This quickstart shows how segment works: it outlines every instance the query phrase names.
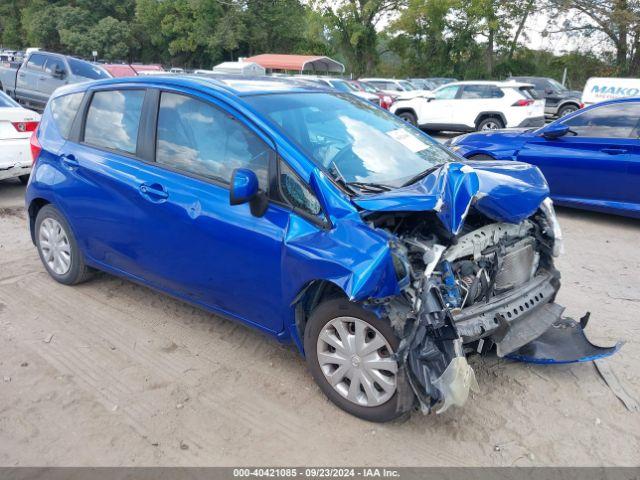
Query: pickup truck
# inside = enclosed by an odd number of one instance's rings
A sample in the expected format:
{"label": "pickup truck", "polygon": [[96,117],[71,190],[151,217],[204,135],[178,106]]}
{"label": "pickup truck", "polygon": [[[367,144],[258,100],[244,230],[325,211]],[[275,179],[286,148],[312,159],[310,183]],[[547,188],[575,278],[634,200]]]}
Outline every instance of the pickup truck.
{"label": "pickup truck", "polygon": [[55,53],[40,51],[31,51],[17,68],[10,66],[0,66],[0,89],[20,103],[34,110],[43,111],[49,97],[58,87],[69,84],[108,78],[112,77],[104,69],[91,63],[76,58]]}

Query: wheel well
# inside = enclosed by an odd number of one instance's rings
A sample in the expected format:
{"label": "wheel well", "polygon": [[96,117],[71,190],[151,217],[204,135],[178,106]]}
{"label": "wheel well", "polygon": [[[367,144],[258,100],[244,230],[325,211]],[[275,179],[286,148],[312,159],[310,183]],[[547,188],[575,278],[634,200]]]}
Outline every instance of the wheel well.
{"label": "wheel well", "polygon": [[334,298],[348,298],[345,292],[335,284],[329,281],[323,280],[314,280],[307,284],[296,297],[292,303],[295,309],[295,322],[298,335],[301,341],[303,340],[307,321],[315,308],[324,301]]}
{"label": "wheel well", "polygon": [[503,126],[506,126],[506,120],[504,116],[501,112],[482,112],[476,117],[475,124],[476,128],[479,124],[479,123],[488,118],[495,118],[499,119],[502,123]]}
{"label": "wheel well", "polygon": [[564,107],[570,105],[572,105],[579,108],[580,105],[579,102],[578,102],[574,100],[570,100],[562,103],[558,106],[558,111],[562,109]]}
{"label": "wheel well", "polygon": [[41,208],[50,203],[50,202],[44,199],[40,198],[35,198],[30,204],[28,209],[30,230],[32,242],[35,244],[35,223],[37,215]]}

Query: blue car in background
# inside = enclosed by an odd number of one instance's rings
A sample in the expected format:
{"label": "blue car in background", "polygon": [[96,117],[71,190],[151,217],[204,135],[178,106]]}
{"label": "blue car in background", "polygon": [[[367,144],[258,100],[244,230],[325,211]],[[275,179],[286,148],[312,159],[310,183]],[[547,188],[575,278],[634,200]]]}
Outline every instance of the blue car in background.
{"label": "blue car in background", "polygon": [[477,381],[465,355],[495,349],[499,356],[534,362],[559,363],[582,361],[612,354],[617,349],[593,346],[583,334],[584,323],[562,317],[564,308],[554,302],[561,281],[553,259],[562,251],[562,236],[544,178],[536,167],[514,162],[459,162],[458,156],[393,115],[348,93],[279,79],[236,79],[170,76],[105,80],[56,90],[30,143],[35,165],[25,194],[31,235],[45,269],[54,280],[70,286],[86,280],[98,269],[152,287],[232,320],[236,320],[298,347],[321,390],[337,405],[352,414],[371,421],[389,421],[419,405],[425,413],[463,404]]}
{"label": "blue car in background", "polygon": [[460,155],[473,160],[515,160],[535,165],[542,171],[550,187],[551,197],[555,203],[572,207],[612,213],[640,218],[640,98],[626,98],[599,103],[577,111],[538,129],[514,129],[472,133],[455,138],[449,144],[450,148]]}

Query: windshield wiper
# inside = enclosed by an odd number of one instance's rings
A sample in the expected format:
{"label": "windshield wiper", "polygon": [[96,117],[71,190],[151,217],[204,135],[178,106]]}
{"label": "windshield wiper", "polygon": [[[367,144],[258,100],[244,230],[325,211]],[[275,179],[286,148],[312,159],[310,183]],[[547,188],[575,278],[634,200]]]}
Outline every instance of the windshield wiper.
{"label": "windshield wiper", "polygon": [[438,164],[423,171],[412,177],[406,182],[402,184],[402,187],[404,187],[412,184],[422,179],[442,166],[444,164]]}
{"label": "windshield wiper", "polygon": [[371,193],[379,193],[392,190],[392,187],[385,185],[376,183],[362,182],[345,182],[350,187],[352,186]]}

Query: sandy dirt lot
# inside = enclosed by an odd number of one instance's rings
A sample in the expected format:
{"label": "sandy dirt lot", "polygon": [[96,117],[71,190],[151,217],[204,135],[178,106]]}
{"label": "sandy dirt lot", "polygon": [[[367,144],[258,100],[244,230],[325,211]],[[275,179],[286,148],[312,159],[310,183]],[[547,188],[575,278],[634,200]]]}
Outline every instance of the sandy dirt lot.
{"label": "sandy dirt lot", "polygon": [[[292,347],[282,345],[256,332],[124,280],[102,274],[78,287],[65,287],[48,278],[28,235],[20,185],[4,182],[0,184],[0,465],[366,465],[414,466],[607,465],[640,465],[640,414],[627,411],[590,364],[545,367],[528,365],[491,358],[471,358],[481,388],[463,409],[452,409],[440,416],[414,415],[405,422],[377,426],[351,417],[330,404],[314,384],[302,360]],[[587,331],[592,340],[608,345],[621,338],[628,342],[609,363],[633,396],[640,398],[640,221],[561,209],[567,252],[558,262],[564,278],[558,301],[566,305],[569,314],[579,318],[587,309],[593,313]]]}

